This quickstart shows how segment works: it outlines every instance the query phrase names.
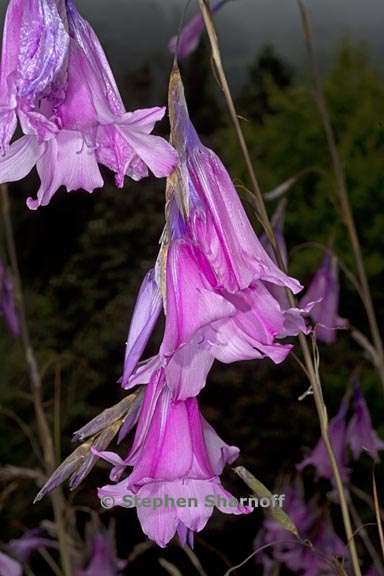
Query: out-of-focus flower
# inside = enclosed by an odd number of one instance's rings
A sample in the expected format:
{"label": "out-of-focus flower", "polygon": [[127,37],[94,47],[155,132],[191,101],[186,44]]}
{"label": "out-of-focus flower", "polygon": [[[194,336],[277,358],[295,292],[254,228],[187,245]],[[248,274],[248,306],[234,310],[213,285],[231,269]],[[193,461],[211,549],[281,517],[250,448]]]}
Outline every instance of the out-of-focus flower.
{"label": "out-of-focus flower", "polygon": [[87,567],[83,570],[79,570],[76,572],[76,576],[119,576],[121,570],[125,568],[126,562],[118,559],[116,553],[114,542],[112,540],[112,534],[104,530],[95,534],[93,539],[91,556]]}
{"label": "out-of-focus flower", "polygon": [[37,528],[26,531],[20,538],[10,540],[6,546],[7,550],[12,554],[12,556],[22,563],[28,562],[33,552],[40,548],[57,548],[57,543],[53,540],[44,536],[43,530]]}
{"label": "out-of-focus flower", "polygon": [[[232,463],[237,457],[239,452],[237,448],[226,445],[216,434],[206,421],[201,417],[196,399],[192,398],[185,401],[174,401],[169,390],[165,385],[163,372],[159,371],[151,380],[147,387],[144,401],[132,447],[125,461],[118,465],[133,466],[133,471],[127,478],[114,485],[108,485],[99,489],[99,496],[103,502],[107,501],[116,505],[131,507],[135,505],[136,498],[137,513],[144,533],[161,547],[165,547],[176,533],[183,543],[191,541],[194,532],[198,532],[203,529],[212,513],[215,505],[223,512],[236,514],[247,513],[249,509],[241,505],[222,487],[219,477],[226,463]],[[148,505],[141,505],[145,498]]]}
{"label": "out-of-focus flower", "polygon": [[14,559],[5,554],[0,551],[0,576],[22,576],[23,570],[21,564]]}
{"label": "out-of-focus flower", "polygon": [[57,548],[57,543],[53,540],[44,536],[44,531],[38,528],[26,531],[20,538],[12,539],[3,547],[7,554],[0,552],[0,576],[22,576],[23,572],[23,565],[28,563],[33,552],[41,548]]}
{"label": "out-of-focus flower", "polygon": [[315,332],[318,340],[330,344],[336,342],[336,329],[348,328],[348,321],[338,316],[339,296],[338,267],[337,258],[329,252],[327,252],[320,267],[313,278],[311,283],[307,291],[300,302],[300,306],[304,308],[311,303],[315,303],[310,311],[310,315],[316,324]]}
{"label": "out-of-focus flower", "polygon": [[3,315],[6,324],[11,334],[15,337],[19,335],[20,329],[19,321],[16,308],[13,282],[6,269],[4,264],[0,259],[0,315]]}
{"label": "out-of-focus flower", "polygon": [[[264,566],[263,575],[268,576],[273,573],[274,562],[283,563],[289,570],[302,576],[330,576],[335,573],[334,559],[346,556],[347,548],[335,532],[328,513],[320,509],[314,499],[306,504],[303,495],[302,484],[298,483],[294,487],[290,486],[284,490],[286,496],[284,508],[286,512],[298,529],[302,541],[292,539],[292,535],[273,519],[266,518],[263,526],[255,540],[254,546],[256,550],[269,544],[268,548],[256,555],[256,561]],[[306,545],[303,541],[309,541],[312,546]]]}
{"label": "out-of-focus flower", "polygon": [[[195,51],[198,46],[204,27],[204,22],[201,14],[199,11],[182,29],[179,35],[176,35],[171,38],[168,45],[170,52],[176,55],[180,59],[185,58]],[[211,11],[214,15],[229,0],[216,0],[211,7]]]}
{"label": "out-of-focus flower", "polygon": [[[68,191],[82,188],[90,192],[104,183],[97,163],[104,164],[116,173],[117,186],[122,186],[125,174],[137,180],[147,175],[149,168],[156,177],[168,176],[177,162],[177,154],[164,139],[150,134],[156,122],[164,116],[165,108],[155,108],[126,112],[104,52],[92,28],[79,14],[72,0],[32,0],[27,3],[17,0],[10,0],[5,24],[0,82],[0,144],[4,154],[0,159],[0,182],[19,180],[26,176],[36,164],[41,183],[36,200],[29,198],[26,202],[31,209],[47,204],[60,186],[64,185]],[[24,136],[10,144],[18,119]]]}
{"label": "out-of-focus flower", "polygon": [[[301,290],[299,282],[283,273],[265,251],[253,230],[230,178],[218,157],[201,143],[189,118],[179,71],[175,68],[170,79],[169,104],[171,127],[171,141],[178,153],[180,161],[177,168],[167,181],[167,194],[166,225],[154,276],[151,276],[151,289],[144,291],[147,301],[141,314],[134,314],[134,334],[141,335],[128,340],[122,384],[126,388],[138,383],[147,383],[149,375],[160,366],[174,375],[166,381],[177,385],[176,398],[181,400],[197,394],[205,382],[205,377],[215,358],[226,363],[242,360],[269,357],[276,363],[282,362],[293,346],[281,343],[279,339],[308,331],[301,310],[293,308],[283,309],[268,289],[271,285],[288,288],[294,292]],[[130,376],[149,337],[153,322],[158,313],[158,291],[160,291],[166,318],[164,336],[157,359],[151,359]],[[137,307],[144,301],[140,294]],[[185,374],[189,377],[189,386]]]}
{"label": "out-of-focus flower", "polygon": [[[347,433],[346,418],[348,410],[349,400],[348,392],[343,399],[337,415],[329,421],[329,436],[341,476],[343,480],[347,480],[349,475],[349,470],[347,467],[347,460],[348,456],[347,449]],[[324,443],[321,438],[315,447],[312,451],[297,467],[298,470],[302,470],[307,466],[311,465],[315,467],[317,476],[333,480],[334,475]]]}
{"label": "out-of-focus flower", "polygon": [[376,462],[379,458],[378,451],[384,449],[384,442],[378,436],[372,425],[371,417],[365,400],[358,384],[355,383],[353,403],[354,413],[348,425],[347,432],[347,441],[351,448],[354,459],[357,460],[363,452],[367,452]]}

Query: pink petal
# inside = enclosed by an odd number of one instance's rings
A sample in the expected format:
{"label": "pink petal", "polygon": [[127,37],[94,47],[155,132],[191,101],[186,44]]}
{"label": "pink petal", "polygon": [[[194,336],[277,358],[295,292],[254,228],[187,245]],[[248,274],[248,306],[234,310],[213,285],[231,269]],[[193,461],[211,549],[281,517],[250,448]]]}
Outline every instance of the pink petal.
{"label": "pink petal", "polygon": [[[149,538],[157,543],[160,547],[164,548],[175,535],[179,522],[176,509],[171,506],[167,507],[161,507],[157,508],[140,506],[137,510],[138,517],[143,531]],[[170,496],[170,487],[172,483],[155,482],[142,487],[137,494],[139,498],[148,498],[152,500],[159,497],[164,502],[165,496]]]}
{"label": "pink petal", "polygon": [[45,144],[39,144],[34,136],[27,135],[20,138],[10,145],[6,153],[0,157],[0,183],[16,181],[22,179],[30,172],[45,150]]}
{"label": "pink petal", "polygon": [[232,464],[238,457],[241,451],[236,447],[227,445],[218,435],[210,424],[203,418],[203,424],[204,440],[206,445],[209,458],[214,473],[218,476],[222,473],[226,464]]}
{"label": "pink petal", "polygon": [[172,356],[164,369],[168,386],[172,391],[174,399],[181,400],[185,400],[190,397],[196,396],[205,385],[207,376],[214,360],[207,344],[199,333],[196,333],[188,343],[178,349]]}
{"label": "pink petal", "polygon": [[52,139],[48,143],[46,152],[40,159],[37,166],[41,181],[41,185],[37,195],[37,199],[28,198],[27,204],[30,209],[35,209],[42,205],[47,205],[60,186],[65,186],[68,191],[82,189],[91,192],[95,189],[104,185],[96,159],[95,151],[88,148],[83,139],[80,132],[66,130],[62,130]]}
{"label": "pink petal", "polygon": [[129,331],[125,354],[124,367],[124,371],[122,379],[122,386],[126,387],[128,380],[141,356],[149,339],[160,314],[162,307],[162,298],[155,277],[155,272],[152,268],[146,275],[141,285],[134,309]]}
{"label": "pink petal", "polygon": [[170,246],[167,258],[167,286],[166,309],[166,324],[163,341],[161,348],[161,353],[168,355],[172,354],[178,347],[186,343],[194,334],[199,329],[221,318],[229,316],[234,313],[235,309],[225,298],[213,291],[191,247],[182,241],[175,241]]}

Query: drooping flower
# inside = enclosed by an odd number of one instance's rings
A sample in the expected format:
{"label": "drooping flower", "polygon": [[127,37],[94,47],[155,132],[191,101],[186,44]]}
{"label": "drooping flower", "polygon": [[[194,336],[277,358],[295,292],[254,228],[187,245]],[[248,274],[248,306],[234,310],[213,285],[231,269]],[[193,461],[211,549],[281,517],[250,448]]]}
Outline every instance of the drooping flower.
{"label": "drooping flower", "polygon": [[[177,154],[164,139],[150,134],[156,122],[164,116],[165,108],[155,108],[126,112],[104,52],[92,28],[79,14],[72,0],[32,0],[26,4],[17,0],[11,0],[5,24],[0,85],[0,132],[3,155],[0,159],[0,182],[20,180],[36,165],[42,183],[35,199],[29,198],[27,202],[31,209],[47,204],[60,186],[64,185],[68,191],[82,188],[90,192],[104,183],[97,163],[105,165],[115,172],[117,185],[122,187],[125,174],[136,180],[148,175],[148,168],[158,177],[168,176],[177,162]],[[18,119],[24,136],[9,145]]]}
{"label": "drooping flower", "polygon": [[0,259],[0,313],[4,318],[6,324],[11,334],[15,337],[19,336],[20,330],[19,321],[16,308],[13,282],[5,267],[4,263]]}
{"label": "drooping flower", "polygon": [[[338,412],[336,416],[329,421],[329,436],[341,476],[345,482],[349,476],[349,470],[347,466],[348,453],[347,452],[347,430],[346,419],[349,403],[349,396],[347,392],[342,401]],[[334,477],[333,471],[326,448],[321,437],[317,444],[310,454],[296,467],[299,471],[310,465],[314,466],[318,477],[322,477],[332,481]]]}
{"label": "drooping flower", "polygon": [[[176,35],[171,38],[168,45],[170,52],[176,55],[179,60],[185,58],[195,51],[198,46],[204,27],[204,22],[201,13],[199,12],[183,27],[179,35]],[[211,7],[212,14],[215,14],[223,5],[230,0],[216,0]]]}
{"label": "drooping flower", "polygon": [[[253,230],[230,178],[218,157],[201,143],[189,118],[179,71],[175,68],[171,77],[169,93],[169,106],[171,126],[171,141],[178,153],[180,161],[177,168],[167,181],[166,226],[153,280],[161,294],[166,318],[164,336],[157,359],[150,359],[146,367],[141,366],[129,380],[139,355],[127,347],[122,385],[126,388],[141,382],[140,378],[146,377],[160,366],[169,371],[177,371],[179,376],[166,379],[177,384],[177,397],[180,401],[198,393],[205,382],[204,378],[215,358],[226,363],[242,360],[269,357],[276,363],[283,361],[293,346],[279,342],[282,338],[308,331],[301,310],[293,308],[283,309],[266,285],[286,287],[295,292],[301,289],[299,282],[283,273],[265,251]],[[143,342],[149,338],[151,324],[144,314],[138,317],[141,327],[135,322],[135,332],[145,335]],[[190,378],[190,369],[196,372],[195,377]],[[151,310],[150,295],[146,309]],[[193,382],[188,386],[185,375]]]}
{"label": "drooping flower", "polygon": [[76,572],[76,576],[118,576],[121,574],[121,570],[125,567],[126,562],[118,559],[117,557],[114,543],[112,539],[112,532],[108,532],[104,530],[95,534],[93,538],[91,556],[86,568],[83,570],[79,570]]}
{"label": "drooping flower", "polygon": [[45,536],[43,530],[39,528],[35,528],[25,532],[20,538],[16,538],[9,541],[6,546],[7,551],[11,553],[13,557],[23,564],[28,562],[33,552],[41,548],[57,548],[57,543],[53,540]]}
{"label": "drooping flower", "polygon": [[239,514],[249,512],[248,508],[239,504],[221,485],[220,476],[225,465],[234,461],[238,455],[238,449],[227,445],[220,439],[206,421],[201,417],[196,398],[191,398],[185,401],[175,401],[164,382],[164,374],[160,369],[148,384],[142,409],[132,448],[125,461],[119,462],[120,472],[122,466],[133,466],[133,471],[127,478],[114,485],[108,485],[99,489],[99,496],[103,502],[106,498],[114,505],[132,507],[136,505],[138,517],[144,533],[161,547],[165,547],[177,532],[181,542],[191,542],[194,533],[203,529],[212,513],[215,504],[223,513]]}
{"label": "drooping flower", "polygon": [[0,551],[0,576],[22,576],[23,572],[23,566],[28,563],[33,552],[41,548],[57,548],[57,543],[53,540],[45,536],[43,530],[37,528],[26,531],[21,537],[10,540],[8,543],[3,545],[6,554]]}
{"label": "drooping flower", "polygon": [[372,425],[371,418],[367,404],[363,396],[359,385],[355,383],[353,403],[354,413],[348,425],[347,432],[347,441],[352,451],[353,458],[357,460],[363,452],[367,452],[376,462],[379,458],[378,451],[384,449],[384,442],[378,436]]}
{"label": "drooping flower", "polygon": [[315,332],[317,339],[328,344],[333,344],[336,340],[336,329],[348,328],[348,321],[338,316],[339,296],[338,266],[336,257],[329,252],[327,252],[320,267],[313,278],[311,283],[307,291],[300,302],[300,307],[305,307],[309,304],[315,302],[310,312],[310,315],[316,324]]}
{"label": "drooping flower", "polygon": [[302,576],[330,576],[335,573],[335,559],[345,557],[347,553],[347,548],[335,532],[330,519],[329,513],[319,507],[315,500],[306,503],[303,496],[303,488],[300,483],[288,487],[283,491],[286,495],[284,509],[297,528],[301,538],[301,542],[296,539],[272,518],[266,518],[263,526],[255,540],[254,547],[256,551],[266,545],[271,545],[256,555],[256,562],[262,564],[264,568],[263,572],[264,576],[268,576],[273,573],[274,561],[283,564],[291,571]]}

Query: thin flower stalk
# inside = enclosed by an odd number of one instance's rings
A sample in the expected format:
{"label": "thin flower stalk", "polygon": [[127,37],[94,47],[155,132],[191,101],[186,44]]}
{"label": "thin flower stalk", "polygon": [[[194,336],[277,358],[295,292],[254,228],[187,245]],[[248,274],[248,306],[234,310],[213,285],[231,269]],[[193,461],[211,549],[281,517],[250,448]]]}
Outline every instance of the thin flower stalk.
{"label": "thin flower stalk", "polygon": [[[198,0],[210,42],[213,60],[231,118],[235,129],[248,171],[258,209],[258,217],[275,251],[279,265],[284,271],[284,264],[265,205],[263,195],[259,186],[248,148],[239,120],[224,69],[217,36],[207,0]],[[312,355],[308,341],[304,334],[299,334],[299,339],[304,359],[306,370],[312,389],[319,421],[321,433],[335,478],[335,482],[339,498],[345,531],[355,576],[361,576],[361,573],[348,505],[343,483],[329,436],[327,408],[324,401],[320,376],[315,360]],[[295,307],[295,299],[287,290],[291,305]]]}
{"label": "thin flower stalk", "polygon": [[348,193],[344,167],[336,143],[335,135],[323,88],[316,56],[313,45],[311,24],[309,14],[302,1],[298,0],[299,9],[301,14],[306,44],[313,81],[315,100],[319,110],[328,145],[336,180],[336,192],[338,196],[343,220],[347,228],[356,264],[357,273],[360,286],[359,292],[365,307],[371,334],[378,360],[375,364],[384,390],[384,350],[369,286],[360,242]]}
{"label": "thin flower stalk", "polygon": [[[27,321],[17,257],[10,211],[10,205],[7,186],[3,184],[1,188],[1,198],[5,238],[10,259],[15,288],[15,298],[19,316],[21,340],[23,345],[27,368],[29,373],[35,413],[40,441],[44,456],[46,472],[51,473],[55,466],[55,452],[51,433],[43,407],[42,388],[41,378],[33,347],[31,341]],[[57,528],[59,545],[62,564],[65,576],[71,576],[72,572],[69,551],[67,545],[64,508],[64,501],[61,493],[57,491],[51,497],[55,520]]]}

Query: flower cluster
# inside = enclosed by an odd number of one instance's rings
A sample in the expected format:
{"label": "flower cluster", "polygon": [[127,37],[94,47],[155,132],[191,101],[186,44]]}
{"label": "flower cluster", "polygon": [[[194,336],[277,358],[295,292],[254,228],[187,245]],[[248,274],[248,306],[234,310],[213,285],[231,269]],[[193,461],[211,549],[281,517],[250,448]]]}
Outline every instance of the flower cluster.
{"label": "flower cluster", "polygon": [[[222,512],[245,513],[250,509],[241,506],[229,508],[219,503],[231,498],[221,485],[220,476],[225,465],[234,461],[239,453],[238,449],[225,444],[200,414],[196,397],[205,384],[215,358],[224,363],[268,357],[276,363],[283,361],[293,346],[280,340],[307,330],[301,309],[283,308],[271,293],[269,286],[283,287],[297,293],[301,288],[299,282],[283,273],[268,255],[253,230],[227,172],[217,155],[202,144],[189,117],[179,70],[173,69],[169,90],[169,109],[171,128],[171,142],[179,154],[179,164],[167,181],[166,196],[166,224],[156,265],[146,276],[140,289],[127,340],[122,386],[127,389],[140,384],[147,386],[132,447],[124,460],[109,451],[99,454],[114,464],[110,479],[117,482],[99,489],[100,498],[124,507],[127,497],[136,496],[151,501],[195,497],[198,505],[190,507],[138,507],[137,512],[144,532],[162,547],[177,533],[182,542],[191,542],[193,533],[203,528],[212,512],[204,503],[207,495],[217,496],[218,506]],[[139,362],[162,309],[165,315],[164,336],[157,355],[143,362]],[[127,466],[134,468],[125,479],[119,480]]]}
{"label": "flower cluster", "polygon": [[[69,191],[81,188],[90,192],[103,185],[99,164],[113,170],[117,186],[122,187],[126,175],[137,181],[152,172],[156,177],[166,177],[166,221],[157,262],[142,281],[128,335],[121,385],[125,389],[144,387],[133,416],[124,422],[125,404],[101,418],[113,418],[105,430],[96,417],[90,440],[59,468],[37,497],[70,476],[72,488],[79,484],[100,456],[111,463],[110,484],[99,489],[100,501],[125,507],[131,497],[150,503],[136,509],[144,532],[162,548],[177,534],[181,542],[192,544],[194,533],[203,530],[214,508],[206,505],[208,496],[223,513],[243,514],[252,511],[247,505],[224,505],[235,499],[221,485],[222,470],[237,458],[240,450],[224,443],[200,413],[198,398],[215,360],[227,364],[244,360],[268,358],[277,365],[285,359],[294,345],[284,339],[309,331],[305,318],[309,313],[316,323],[317,338],[331,344],[335,337],[334,329],[347,325],[338,315],[338,287],[336,261],[328,254],[299,307],[291,306],[289,296],[303,289],[299,282],[280,269],[266,238],[257,238],[227,171],[215,153],[203,145],[189,117],[183,86],[177,66],[172,71],[169,88],[170,143],[150,133],[165,113],[164,107],[126,111],[105,55],[93,30],[78,12],[72,0],[10,0],[6,18],[0,76],[0,183],[22,179],[36,166],[41,182],[36,199],[28,198],[27,205],[31,210],[47,204],[61,185]],[[348,441],[356,459],[365,448],[375,456],[382,445],[372,431],[368,410],[361,395],[355,391],[355,413],[346,429],[347,402],[330,426],[335,450],[343,473],[347,476],[345,446]],[[83,575],[100,573],[116,575],[120,565],[101,536],[95,540],[93,557]],[[186,26],[178,40],[171,42],[171,49],[180,57],[188,55],[197,45],[204,25],[200,14]],[[0,309],[14,335],[19,331],[9,277],[0,262]],[[157,356],[141,360],[153,330],[162,312],[166,318],[163,337]],[[328,524],[320,523],[318,510],[313,505],[305,518],[304,532],[317,527],[320,544],[328,551]],[[136,424],[133,442],[125,459],[106,449],[116,433],[121,441]],[[321,443],[301,465],[316,464],[319,475],[331,477],[330,466]],[[287,253],[282,232],[283,214],[280,209],[272,220],[280,252],[287,265]],[[279,559],[289,566],[312,564],[309,555],[295,551],[289,556],[282,549]],[[14,559],[0,554],[0,565],[9,562],[8,572],[18,574]],[[292,498],[294,512],[300,513],[305,504]],[[332,544],[335,555],[342,555],[336,535]],[[215,12],[228,0],[220,0],[211,6]],[[31,538],[28,546],[39,546],[40,540]],[[18,125],[23,136],[12,140]]]}
{"label": "flower cluster", "polygon": [[[28,197],[27,204],[32,209],[47,204],[61,185],[69,191],[81,188],[89,192],[104,185],[98,164],[103,164],[116,173],[116,185],[122,186],[126,174],[136,181],[147,175],[149,169],[157,177],[168,176],[177,162],[177,154],[164,139],[151,134],[155,124],[164,116],[165,107],[157,107],[130,112],[126,111],[102,47],[90,25],[81,17],[72,0],[32,0],[26,3],[22,0],[11,0],[8,7],[4,30],[0,83],[0,183],[23,179],[35,165],[41,181],[36,200]],[[24,135],[11,143],[18,121]]]}
{"label": "flower cluster", "polygon": [[[379,460],[378,452],[384,448],[384,442],[378,436],[372,425],[369,409],[357,382],[355,381],[352,404],[352,413],[350,419],[347,418],[350,404],[349,391],[342,400],[338,413],[329,423],[329,435],[341,475],[344,481],[348,480],[350,473],[348,466],[348,448],[350,448],[354,460],[359,459],[362,454],[367,453],[375,461]],[[310,465],[315,468],[317,476],[333,480],[334,476],[324,444],[321,438],[315,447],[309,455],[296,467],[301,470]]]}

